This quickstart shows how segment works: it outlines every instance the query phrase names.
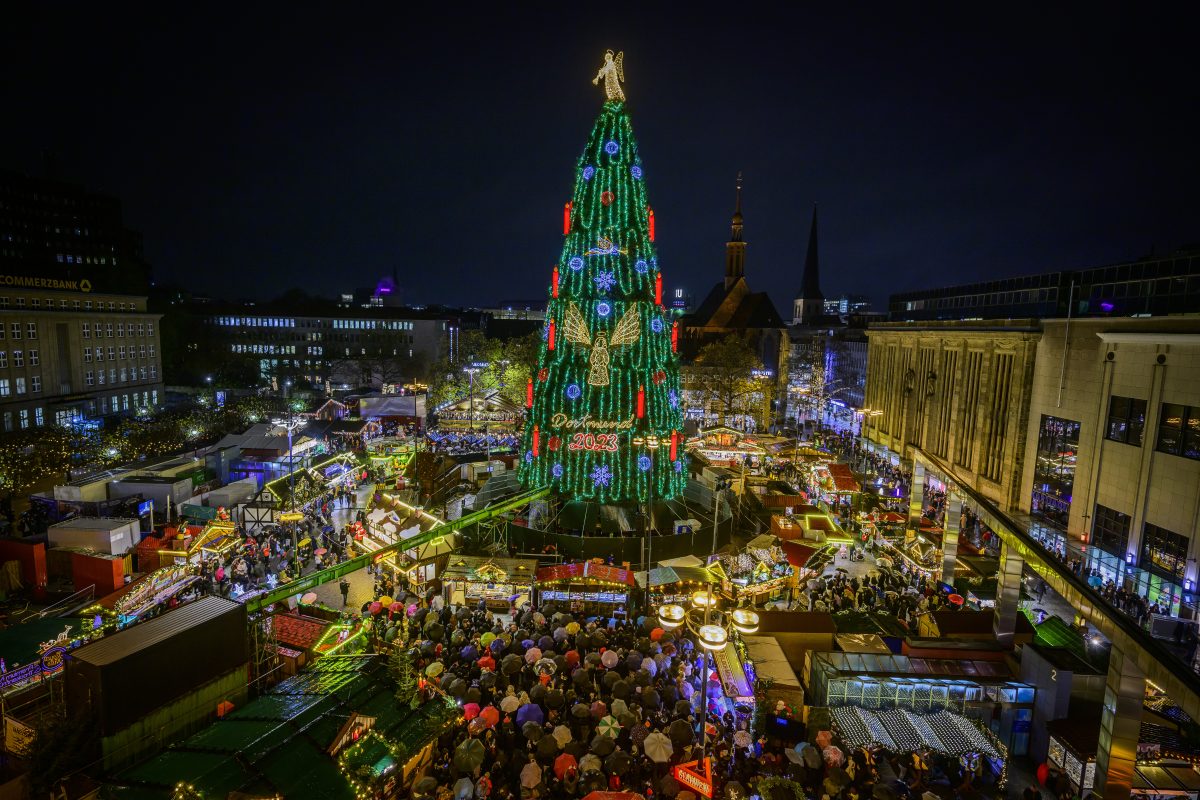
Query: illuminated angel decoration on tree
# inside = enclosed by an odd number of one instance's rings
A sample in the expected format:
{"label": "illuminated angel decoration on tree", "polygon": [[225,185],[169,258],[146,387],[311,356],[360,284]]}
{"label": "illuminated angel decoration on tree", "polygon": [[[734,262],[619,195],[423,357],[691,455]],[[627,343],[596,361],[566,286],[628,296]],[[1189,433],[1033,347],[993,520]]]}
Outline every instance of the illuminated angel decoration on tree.
{"label": "illuminated angel decoration on tree", "polygon": [[596,86],[603,77],[607,100],[625,101],[625,96],[619,83],[625,81],[623,70],[623,51],[618,53],[614,56],[613,51],[607,50],[605,54],[605,61],[593,81]]}
{"label": "illuminated angel decoration on tree", "polygon": [[566,340],[583,347],[591,348],[588,383],[594,386],[608,386],[610,382],[609,372],[610,348],[634,344],[639,338],[640,330],[638,314],[636,308],[629,309],[619,320],[610,336],[599,333],[593,338],[581,312],[575,304],[571,303],[567,306],[564,321],[564,335]]}

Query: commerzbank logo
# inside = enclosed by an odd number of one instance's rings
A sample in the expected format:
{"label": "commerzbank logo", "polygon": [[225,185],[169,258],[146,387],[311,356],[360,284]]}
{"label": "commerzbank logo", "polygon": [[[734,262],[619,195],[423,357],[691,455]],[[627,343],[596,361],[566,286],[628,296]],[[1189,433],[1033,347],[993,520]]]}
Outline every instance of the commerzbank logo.
{"label": "commerzbank logo", "polygon": [[79,280],[24,276],[8,275],[0,275],[0,286],[4,286],[22,288],[90,292],[92,287],[90,281],[86,279]]}

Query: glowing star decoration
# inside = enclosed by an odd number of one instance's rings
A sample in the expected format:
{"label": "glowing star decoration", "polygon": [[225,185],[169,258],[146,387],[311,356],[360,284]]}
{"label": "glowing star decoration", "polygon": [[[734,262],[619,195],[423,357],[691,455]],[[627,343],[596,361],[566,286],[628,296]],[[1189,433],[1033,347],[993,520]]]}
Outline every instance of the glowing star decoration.
{"label": "glowing star decoration", "polygon": [[586,251],[585,255],[590,256],[615,255],[624,255],[626,251],[618,247],[608,237],[601,237],[597,242],[596,246]]}
{"label": "glowing star decoration", "polygon": [[589,181],[593,177],[595,173],[595,169],[592,165],[587,165],[582,172],[582,176],[585,181]]}
{"label": "glowing star decoration", "polygon": [[651,328],[654,333],[661,333],[664,328],[663,323],[661,319],[656,317],[651,322]]}
{"label": "glowing star decoration", "polygon": [[673,408],[678,408],[679,404],[679,397],[677,392],[673,389],[668,392],[669,405]]}
{"label": "glowing star decoration", "polygon": [[606,318],[610,315],[612,310],[610,304],[606,302],[600,302],[597,306],[597,313],[601,318]]}
{"label": "glowing star decoration", "polygon": [[649,271],[649,266],[648,262],[643,259],[639,259],[635,264],[635,268],[638,273],[644,274]]}
{"label": "glowing star decoration", "polygon": [[573,383],[568,386],[565,391],[567,397],[572,400],[578,399],[581,395],[582,391],[579,385]]}
{"label": "glowing star decoration", "polygon": [[591,478],[594,484],[598,487],[608,487],[612,482],[613,474],[609,466],[603,464],[595,466],[591,473]]}
{"label": "glowing star decoration", "polygon": [[643,455],[638,458],[637,464],[640,470],[644,472],[649,471],[652,466],[652,462],[649,456]]}
{"label": "glowing star decoration", "polygon": [[555,479],[561,479],[563,475],[564,469],[562,463],[555,463],[553,466],[551,471],[552,475]]}
{"label": "glowing star decoration", "polygon": [[598,85],[603,78],[607,101],[625,101],[625,96],[620,84],[626,80],[623,71],[623,51],[614,55],[613,51],[607,50],[604,57],[604,63],[593,80],[593,85]]}
{"label": "glowing star decoration", "polygon": [[604,150],[610,155],[616,155],[619,151],[619,146],[617,142],[611,140],[606,143]]}
{"label": "glowing star decoration", "polygon": [[629,309],[617,323],[610,337],[606,337],[602,332],[595,335],[594,339],[578,307],[573,303],[569,303],[566,308],[563,323],[563,335],[568,342],[591,349],[588,384],[595,386],[608,386],[610,382],[609,370],[610,348],[635,344],[640,336],[639,318],[636,307]]}
{"label": "glowing star decoration", "polygon": [[593,280],[597,288],[601,292],[606,292],[611,291],[616,283],[615,271],[600,271],[594,276]]}
{"label": "glowing star decoration", "polygon": [[584,265],[584,261],[581,257],[575,256],[570,259],[568,263],[569,267],[574,271],[578,271],[582,269]]}
{"label": "glowing star decoration", "polygon": [[634,164],[631,168],[631,174],[634,179],[640,180],[643,176],[643,171],[641,167]]}

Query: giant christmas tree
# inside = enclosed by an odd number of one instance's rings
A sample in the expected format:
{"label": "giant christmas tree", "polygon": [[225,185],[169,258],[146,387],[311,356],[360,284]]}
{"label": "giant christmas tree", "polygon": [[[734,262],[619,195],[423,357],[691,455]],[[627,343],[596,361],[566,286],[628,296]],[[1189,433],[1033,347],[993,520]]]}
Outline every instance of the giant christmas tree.
{"label": "giant christmas tree", "polygon": [[654,216],[647,199],[643,172],[621,87],[623,58],[609,54],[594,83],[603,81],[607,98],[577,165],[572,199],[563,210],[564,247],[552,275],[539,369],[527,391],[528,418],[519,477],[526,487],[553,485],[567,496],[613,503],[679,496],[685,483],[676,324],[662,304],[662,279],[654,244]]}

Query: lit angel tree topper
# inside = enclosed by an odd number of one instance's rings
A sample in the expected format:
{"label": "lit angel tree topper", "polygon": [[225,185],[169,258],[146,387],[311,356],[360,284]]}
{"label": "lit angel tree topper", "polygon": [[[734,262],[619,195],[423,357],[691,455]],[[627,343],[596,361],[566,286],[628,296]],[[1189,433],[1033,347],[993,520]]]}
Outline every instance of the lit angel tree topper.
{"label": "lit angel tree topper", "polygon": [[654,217],[646,195],[643,169],[622,93],[623,54],[608,52],[594,83],[603,83],[607,98],[577,165],[573,195],[563,212],[564,246],[552,274],[538,372],[527,388],[528,421],[524,433],[520,479],[526,487],[553,486],[566,495],[609,503],[671,498],[681,494],[685,481],[676,326],[662,304],[662,280],[655,249]]}

